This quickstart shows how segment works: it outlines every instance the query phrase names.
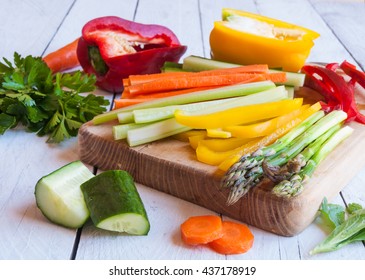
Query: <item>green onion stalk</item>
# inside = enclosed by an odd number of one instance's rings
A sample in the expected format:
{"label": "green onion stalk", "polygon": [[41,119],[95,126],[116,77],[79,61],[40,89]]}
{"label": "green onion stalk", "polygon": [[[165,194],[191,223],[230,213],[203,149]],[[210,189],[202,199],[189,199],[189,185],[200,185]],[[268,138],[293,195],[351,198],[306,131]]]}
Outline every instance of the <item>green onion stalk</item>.
{"label": "green onion stalk", "polygon": [[[302,192],[304,188],[304,184],[311,178],[314,172],[320,163],[326,158],[329,153],[333,150],[343,141],[350,136],[353,131],[352,127],[346,126],[336,131],[321,145],[317,145],[311,149],[316,151],[311,158],[307,162],[305,166],[299,172],[295,174],[288,180],[283,180],[273,188],[272,192],[278,196],[285,197],[293,197],[298,195]],[[310,157],[310,151],[303,155],[305,157]]]}
{"label": "green onion stalk", "polygon": [[[230,193],[226,204],[231,205],[235,203],[242,197],[264,177],[264,168],[269,166],[279,168],[295,157],[307,147],[310,143],[314,141],[333,127],[344,121],[347,117],[346,113],[342,111],[333,111],[325,116],[319,117],[317,115],[317,121],[312,120],[316,118],[313,115],[296,128],[302,133],[292,132],[292,135],[287,136],[288,134],[284,136],[278,141],[271,145],[256,152],[251,156],[244,157],[242,162],[250,162],[247,164],[242,164],[243,167],[237,168],[237,165],[228,170],[223,180],[223,186],[230,188]],[[256,164],[249,164],[253,162]]]}

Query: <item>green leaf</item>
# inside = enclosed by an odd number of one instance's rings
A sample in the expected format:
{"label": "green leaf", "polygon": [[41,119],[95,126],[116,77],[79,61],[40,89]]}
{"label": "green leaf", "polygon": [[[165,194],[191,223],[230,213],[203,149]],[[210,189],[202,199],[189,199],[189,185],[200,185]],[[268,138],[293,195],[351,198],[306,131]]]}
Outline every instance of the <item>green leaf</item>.
{"label": "green leaf", "polygon": [[331,228],[332,229],[333,229],[339,225],[344,222],[345,216],[345,208],[339,205],[334,204],[330,204],[328,203],[326,198],[324,198],[320,208],[321,217],[325,224]]}
{"label": "green leaf", "polygon": [[62,121],[57,125],[55,129],[51,134],[47,141],[49,143],[58,143],[63,141],[64,139],[69,138],[71,137],[67,130],[65,126],[64,120],[60,120]]}
{"label": "green leaf", "polygon": [[24,89],[24,85],[15,81],[11,80],[9,77],[5,77],[4,80],[3,84],[2,82],[2,87],[6,89],[11,90],[17,91],[23,89]]}
{"label": "green leaf", "polygon": [[44,120],[48,118],[48,115],[41,110],[37,107],[27,107],[27,114],[28,118],[32,123],[36,123]]}
{"label": "green leaf", "polygon": [[6,130],[10,129],[12,127],[16,124],[16,118],[13,116],[8,115],[4,113],[0,113],[0,134],[4,134]]}
{"label": "green leaf", "polygon": [[356,211],[356,214],[351,215],[348,219],[334,229],[329,236],[325,239],[312,250],[311,250],[310,254],[314,254],[333,251],[337,250],[350,243],[357,241],[364,240],[365,232],[364,234],[365,226],[365,208],[360,210]]}
{"label": "green leaf", "polygon": [[77,121],[67,118],[65,120],[67,125],[69,129],[74,130],[76,130],[81,127],[82,123],[82,122]]}
{"label": "green leaf", "polygon": [[346,209],[349,214],[352,214],[359,210],[361,210],[363,208],[360,204],[356,203],[350,203]]}

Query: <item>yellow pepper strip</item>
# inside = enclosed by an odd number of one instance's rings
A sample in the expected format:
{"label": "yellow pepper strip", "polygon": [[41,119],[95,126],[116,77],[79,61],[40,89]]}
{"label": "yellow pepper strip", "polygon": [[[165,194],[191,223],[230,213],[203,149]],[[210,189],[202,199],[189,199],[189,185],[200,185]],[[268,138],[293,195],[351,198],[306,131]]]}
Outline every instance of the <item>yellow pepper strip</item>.
{"label": "yellow pepper strip", "polygon": [[204,137],[207,133],[206,130],[191,130],[183,132],[182,132],[172,136],[172,138],[173,138],[180,141],[185,142],[189,142],[189,137],[197,135],[204,135]]}
{"label": "yellow pepper strip", "polygon": [[234,137],[249,138],[253,138],[267,135],[271,133],[281,126],[288,122],[299,115],[307,109],[309,108],[309,105],[304,105],[300,108],[295,110],[287,114],[265,121],[253,124],[247,125],[242,125],[225,127],[224,130],[231,132],[232,136]]}
{"label": "yellow pepper strip", "polygon": [[216,128],[249,123],[279,116],[290,112],[301,107],[303,100],[302,98],[296,98],[291,100],[284,100],[266,103],[242,106],[228,109],[209,114],[199,115],[195,112],[185,112],[181,110],[176,110],[175,115],[176,121],[181,124],[196,129],[201,129]]}
{"label": "yellow pepper strip", "polygon": [[[230,138],[226,139],[205,139],[200,141],[200,143],[213,151],[218,152],[223,152],[235,149],[255,139],[243,138]],[[257,138],[261,140],[261,137]]]}
{"label": "yellow pepper strip", "polygon": [[213,138],[230,138],[232,136],[231,133],[231,132],[220,129],[222,128],[219,128],[215,129],[207,129],[207,136]]}
{"label": "yellow pepper strip", "polygon": [[318,33],[306,28],[271,18],[238,10],[230,9],[222,9],[222,21],[216,21],[210,35],[210,43],[212,58],[216,60],[245,65],[265,63],[271,68],[281,68],[285,71],[290,71],[295,72],[299,71],[304,64],[314,44],[313,40],[319,37]]}
{"label": "yellow pepper strip", "polygon": [[[219,151],[214,151],[203,144],[205,143],[200,142],[199,143],[196,149],[196,153],[197,159],[201,162],[211,165],[217,166],[223,162],[228,158],[235,155],[241,148],[242,147],[231,150],[218,152]],[[245,146],[258,146],[261,140],[259,139],[254,139],[244,145]]]}
{"label": "yellow pepper strip", "polygon": [[264,137],[256,143],[252,144],[250,142],[244,145],[239,148],[235,149],[235,152],[219,164],[219,170],[226,171],[244,155],[255,151],[260,148],[271,144],[284,135],[303,121],[313,114],[321,109],[321,106],[319,102],[317,102],[306,110],[301,114],[284,125],[275,130],[274,132]]}
{"label": "yellow pepper strip", "polygon": [[202,134],[199,134],[192,136],[189,137],[189,142],[191,147],[192,147],[195,151],[198,146],[199,142],[207,137],[206,134],[207,133]]}

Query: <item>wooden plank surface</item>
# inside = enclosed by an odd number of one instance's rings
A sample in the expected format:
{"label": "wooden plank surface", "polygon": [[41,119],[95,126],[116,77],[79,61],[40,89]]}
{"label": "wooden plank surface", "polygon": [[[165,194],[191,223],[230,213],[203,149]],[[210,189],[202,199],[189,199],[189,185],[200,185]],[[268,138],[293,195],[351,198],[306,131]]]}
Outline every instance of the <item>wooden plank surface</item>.
{"label": "wooden plank surface", "polygon": [[[73,138],[60,145],[47,145],[44,138],[38,138],[33,134],[24,132],[21,127],[0,136],[0,222],[2,226],[0,233],[0,259],[203,259],[263,259],[365,259],[363,243],[353,244],[339,251],[316,256],[309,256],[308,251],[325,237],[326,232],[315,224],[311,224],[305,231],[293,237],[282,237],[255,227],[251,228],[255,236],[254,248],[246,254],[234,256],[220,256],[205,248],[190,248],[182,244],[178,232],[179,224],[190,215],[207,214],[220,214],[205,208],[142,185],[137,185],[153,224],[150,236],[143,238],[135,238],[97,230],[90,223],[77,232],[51,224],[44,218],[36,207],[33,194],[36,181],[42,176],[71,161],[79,158],[77,139]],[[3,0],[0,12],[1,19],[0,34],[2,41],[0,56],[10,58],[15,50],[23,54],[40,55],[54,50],[69,42],[81,32],[81,28],[86,21],[94,17],[106,15],[115,15],[144,22],[165,23],[180,36],[182,43],[189,45],[187,54],[197,54],[209,57],[209,43],[208,38],[213,20],[219,19],[221,7],[232,7],[278,17],[313,28],[322,34],[311,54],[310,60],[331,61],[345,59],[353,59],[359,65],[364,65],[363,50],[364,42],[363,29],[359,29],[364,6],[364,2],[359,0],[350,1],[362,3],[357,8],[350,10],[345,0],[314,1],[300,0],[243,1],[239,0],[162,1],[112,0],[105,1],[89,0],[64,1],[50,0]],[[332,201],[341,204],[356,201],[365,204],[364,194],[365,168]],[[112,99],[113,96],[102,91],[96,92]],[[351,18],[358,18],[355,23]],[[342,20],[336,22],[337,16]]]}

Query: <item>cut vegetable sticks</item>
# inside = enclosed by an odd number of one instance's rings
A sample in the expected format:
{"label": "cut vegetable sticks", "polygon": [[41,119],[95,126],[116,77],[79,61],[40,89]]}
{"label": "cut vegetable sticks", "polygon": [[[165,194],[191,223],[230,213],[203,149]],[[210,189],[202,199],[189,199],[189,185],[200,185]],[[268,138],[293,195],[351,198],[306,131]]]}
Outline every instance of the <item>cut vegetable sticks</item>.
{"label": "cut vegetable sticks", "polygon": [[[165,78],[172,77],[174,78],[178,76],[190,76],[193,72],[181,71],[175,72],[167,72],[150,74],[132,75],[125,79],[123,79],[123,84],[126,86],[149,82],[154,81],[161,78]],[[235,73],[269,73],[268,65],[264,64],[257,64],[253,65],[242,66],[224,69],[217,69],[202,71],[197,74],[200,75],[215,75],[220,73],[224,74]]]}
{"label": "cut vegetable sticks", "polygon": [[244,83],[267,80],[263,74],[248,73],[228,74],[200,75],[196,75],[200,73],[190,73],[190,75],[187,75],[172,77],[158,79],[153,81],[129,86],[128,88],[130,95],[147,94],[157,92],[167,91],[190,88],[196,87],[219,86],[231,85],[233,84]]}
{"label": "cut vegetable sticks", "polygon": [[276,129],[288,122],[302,113],[311,106],[307,104],[298,109],[292,111],[287,114],[274,118],[265,121],[247,125],[241,125],[225,127],[224,130],[230,132],[233,137],[248,138],[253,138],[267,135],[271,133]]}
{"label": "cut vegetable sticks", "polygon": [[271,144],[281,137],[287,133],[306,119],[321,109],[320,102],[314,104],[294,119],[282,126],[277,129],[272,133],[264,137],[259,141],[255,143],[250,142],[236,149],[236,153],[232,154],[219,165],[219,170],[226,171],[244,155],[253,152],[262,147]]}
{"label": "cut vegetable sticks", "polygon": [[161,98],[166,97],[179,95],[193,92],[217,88],[217,86],[210,86],[208,87],[197,87],[185,89],[176,90],[161,92],[152,93],[148,94],[134,95],[130,95],[129,91],[127,88],[125,92],[124,91],[121,98],[131,98],[129,99],[136,98]]}
{"label": "cut vegetable sticks", "polygon": [[155,99],[156,98],[133,98],[131,99],[127,98],[115,99],[114,102],[114,109],[122,108],[137,104]]}

